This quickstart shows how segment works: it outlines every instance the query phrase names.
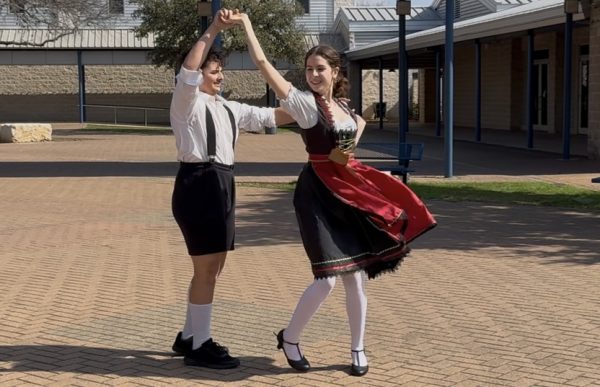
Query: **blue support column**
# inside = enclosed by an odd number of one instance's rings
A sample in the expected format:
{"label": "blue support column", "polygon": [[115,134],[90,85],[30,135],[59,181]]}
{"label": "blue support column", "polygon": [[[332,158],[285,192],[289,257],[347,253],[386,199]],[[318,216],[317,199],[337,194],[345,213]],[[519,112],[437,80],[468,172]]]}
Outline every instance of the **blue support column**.
{"label": "blue support column", "polygon": [[529,30],[527,37],[527,78],[526,113],[527,141],[527,148],[533,148],[533,124],[534,106],[535,90],[533,89],[534,81],[533,77],[534,61],[534,35],[532,30]]}
{"label": "blue support column", "polygon": [[441,98],[440,75],[441,71],[440,66],[440,48],[437,48],[435,54],[435,132],[437,137],[441,136],[441,116],[440,112],[441,106]]}
{"label": "blue support column", "polygon": [[362,71],[362,64],[358,62],[358,78],[359,82],[355,83],[356,87],[357,87],[360,98],[357,102],[356,106],[357,110],[361,116],[363,113],[363,100],[362,102],[363,89],[362,82],[363,84]]}
{"label": "blue support column", "polygon": [[564,51],[564,80],[563,93],[564,97],[563,106],[563,159],[568,160],[570,157],[570,145],[571,123],[571,76],[572,66],[571,67],[572,60],[572,41],[573,19],[573,15],[570,13],[566,13]]}
{"label": "blue support column", "polygon": [[445,169],[445,178],[453,177],[453,51],[454,5],[454,0],[448,0],[446,4],[445,31],[445,55],[444,78],[444,107],[445,145],[444,149]]}
{"label": "blue support column", "polygon": [[[212,0],[211,4],[211,8],[213,17],[221,8],[221,1],[219,0]],[[213,44],[214,47],[220,49],[222,46],[221,34],[218,34],[215,39],[214,43]]]}
{"label": "blue support column", "polygon": [[383,129],[383,118],[384,114],[383,101],[383,62],[382,58],[378,58],[379,66],[379,104],[377,108],[378,110],[377,114],[379,115],[379,129]]}
{"label": "blue support column", "polygon": [[85,109],[86,102],[85,93],[86,95],[85,88],[85,67],[82,62],[82,51],[78,49],[77,54],[77,65],[78,73],[79,93],[78,98],[79,96],[79,115],[80,123],[86,122],[86,107]]}
{"label": "blue support column", "polygon": [[475,41],[475,67],[476,89],[476,106],[475,129],[475,138],[477,142],[481,142],[481,44],[478,38]]}
{"label": "blue support column", "polygon": [[[406,15],[399,15],[399,50],[398,54],[399,72],[398,74],[399,82],[399,143],[406,143],[406,135],[408,131],[408,79],[407,75],[408,71],[407,67],[406,50]],[[404,147],[400,145],[402,149],[398,151],[403,152]]]}
{"label": "blue support column", "polygon": [[[199,36],[201,36],[208,28],[208,18],[209,17],[200,15],[199,20]],[[206,0],[197,0],[201,3],[204,3],[208,1]],[[212,3],[211,5],[211,12],[212,10]]]}

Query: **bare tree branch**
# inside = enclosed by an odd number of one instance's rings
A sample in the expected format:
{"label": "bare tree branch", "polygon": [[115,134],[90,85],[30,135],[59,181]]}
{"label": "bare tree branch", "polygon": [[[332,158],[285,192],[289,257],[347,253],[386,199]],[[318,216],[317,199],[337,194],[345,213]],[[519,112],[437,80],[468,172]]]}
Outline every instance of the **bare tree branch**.
{"label": "bare tree branch", "polygon": [[42,47],[49,43],[54,42],[60,39],[65,36],[77,33],[78,30],[63,31],[63,32],[43,30],[45,37],[39,41],[35,41],[33,35],[34,31],[30,30],[23,30],[20,35],[22,39],[6,40],[0,40],[0,45],[12,46],[31,47]]}
{"label": "bare tree branch", "polygon": [[[11,41],[4,40],[0,41],[0,45],[41,46],[59,39],[64,36],[75,33],[82,28],[97,27],[104,27],[114,18],[109,9],[109,0],[0,0],[0,16],[13,17],[18,27],[24,30],[43,29],[48,31],[48,36],[40,41],[30,41],[26,39],[15,39]],[[31,38],[31,34],[23,33],[24,37]]]}

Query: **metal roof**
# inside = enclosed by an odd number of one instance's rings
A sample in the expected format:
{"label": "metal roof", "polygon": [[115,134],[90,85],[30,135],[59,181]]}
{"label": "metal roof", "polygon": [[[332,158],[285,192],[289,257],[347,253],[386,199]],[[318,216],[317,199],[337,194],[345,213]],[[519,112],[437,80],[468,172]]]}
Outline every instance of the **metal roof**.
{"label": "metal roof", "polygon": [[[395,7],[348,7],[340,9],[341,13],[345,16],[349,23],[362,22],[372,22],[377,23],[374,25],[381,25],[380,22],[397,22],[398,18]],[[407,21],[412,20],[441,20],[441,18],[431,7],[412,7],[410,16],[407,17]]]}
{"label": "metal roof", "polygon": [[[480,0],[480,2],[484,3],[488,1],[489,1],[493,4],[494,3],[496,4],[501,7],[498,9],[502,9],[508,7],[523,5],[528,4],[538,0]],[[440,8],[441,3],[446,0],[434,0],[432,4],[429,6],[434,9]]]}
{"label": "metal roof", "polygon": [[68,34],[57,39],[41,45],[39,44],[57,35],[53,35],[46,29],[0,29],[0,41],[9,41],[22,42],[31,44],[18,44],[0,45],[0,49],[28,48],[61,49],[148,49],[154,48],[154,35],[150,34],[145,38],[140,38],[136,36],[134,31],[130,29],[90,29],[80,30],[74,33]]}
{"label": "metal roof", "polygon": [[[532,3],[454,23],[454,42],[463,41],[522,31],[554,25],[564,24],[564,0],[537,0]],[[377,43],[346,51],[346,56],[351,60],[360,60],[378,57],[383,55],[398,54],[398,37]],[[445,44],[445,25],[434,28],[406,35],[406,50],[411,50],[430,47]],[[573,20],[584,20],[584,14],[574,14]]]}
{"label": "metal roof", "polygon": [[495,0],[495,3],[499,5],[510,5],[515,6],[528,4],[533,2],[537,0]]}

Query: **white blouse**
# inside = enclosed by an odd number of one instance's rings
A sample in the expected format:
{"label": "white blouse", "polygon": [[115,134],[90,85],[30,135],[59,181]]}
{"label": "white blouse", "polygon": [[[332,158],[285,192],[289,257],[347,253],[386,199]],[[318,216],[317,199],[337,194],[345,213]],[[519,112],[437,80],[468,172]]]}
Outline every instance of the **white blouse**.
{"label": "white blouse", "polygon": [[[286,99],[280,99],[280,104],[284,109],[285,111],[291,115],[301,128],[305,129],[309,129],[315,126],[318,121],[318,110],[314,95],[311,91],[301,91],[292,85]],[[334,122],[334,130],[339,131],[357,130],[357,124],[350,116],[346,120]]]}

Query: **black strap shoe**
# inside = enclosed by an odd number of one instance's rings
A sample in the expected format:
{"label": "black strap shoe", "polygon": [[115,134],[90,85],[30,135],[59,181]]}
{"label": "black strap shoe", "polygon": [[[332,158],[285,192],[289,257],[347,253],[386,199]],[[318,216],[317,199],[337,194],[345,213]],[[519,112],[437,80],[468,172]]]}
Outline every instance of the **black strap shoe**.
{"label": "black strap shoe", "polygon": [[[298,371],[305,372],[310,370],[310,364],[301,352],[299,347],[299,343],[291,343],[284,340],[283,335],[284,330],[283,329],[276,335],[278,343],[277,349],[283,349],[284,354],[286,357],[288,364],[293,368]],[[284,343],[290,345],[296,346],[298,353],[302,356],[300,360],[293,360],[289,358],[286,352],[284,347]]]}
{"label": "black strap shoe", "polygon": [[[363,376],[368,373],[369,368],[368,364],[363,366],[360,365],[360,357],[357,355],[356,359],[359,364],[356,364],[352,363],[351,365],[351,369],[350,374],[353,376]],[[360,350],[350,350],[354,353],[364,352],[364,349]]]}
{"label": "black strap shoe", "polygon": [[193,342],[193,338],[191,337],[187,339],[183,339],[182,336],[182,332],[179,332],[177,335],[175,340],[172,346],[172,350],[178,355],[180,355],[184,356],[191,352],[192,350]]}
{"label": "black strap shoe", "polygon": [[215,369],[229,369],[238,367],[240,363],[239,359],[230,356],[227,348],[215,342],[211,339],[209,339],[198,348],[185,355],[184,362],[186,365],[203,367]]}

